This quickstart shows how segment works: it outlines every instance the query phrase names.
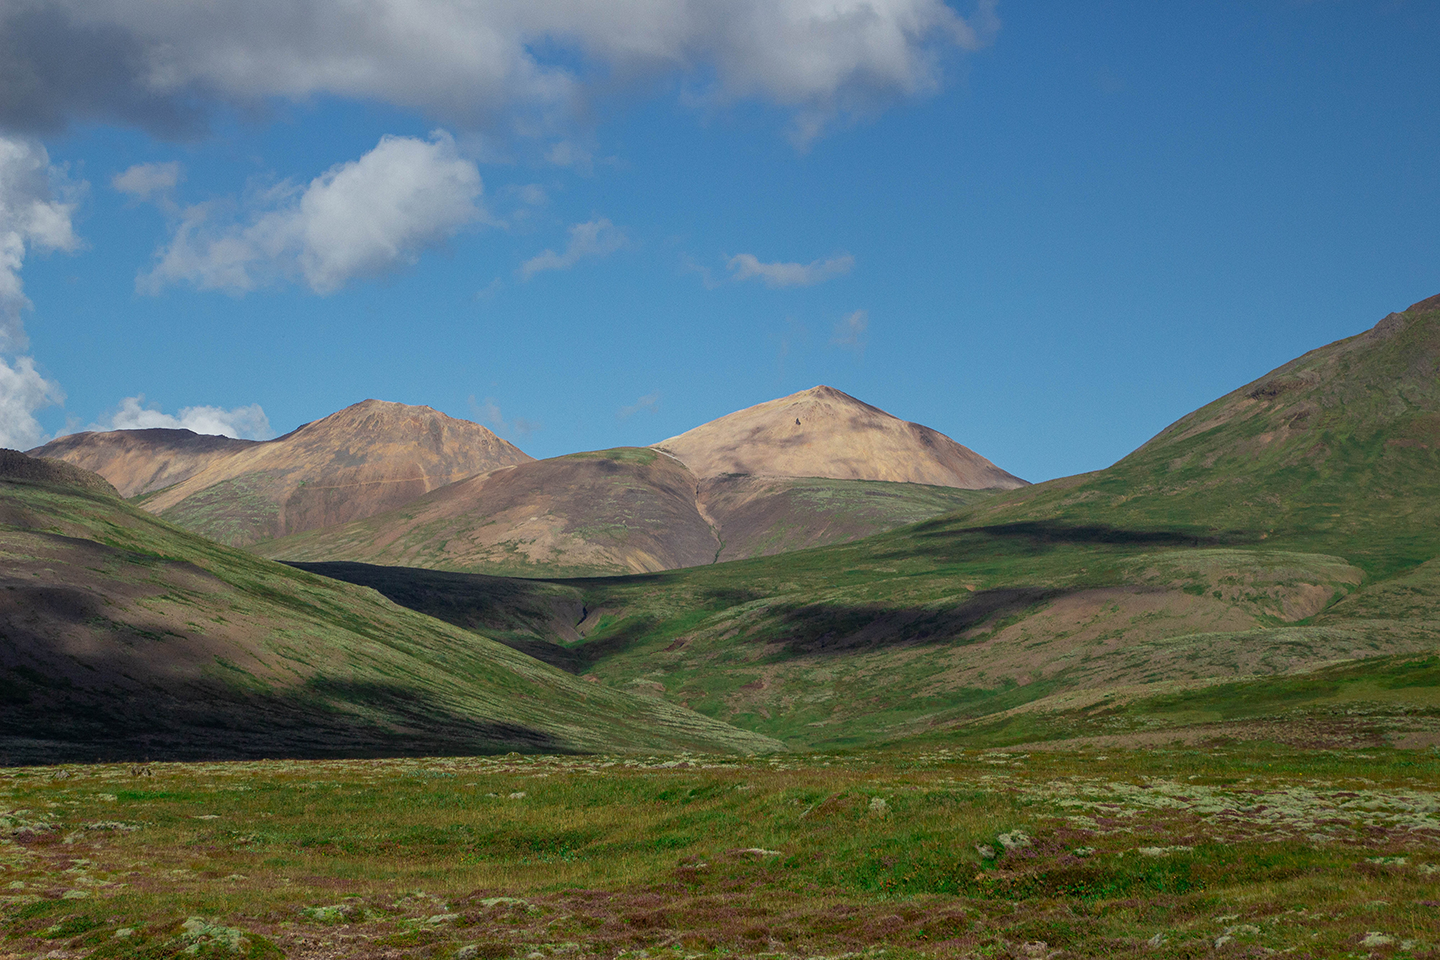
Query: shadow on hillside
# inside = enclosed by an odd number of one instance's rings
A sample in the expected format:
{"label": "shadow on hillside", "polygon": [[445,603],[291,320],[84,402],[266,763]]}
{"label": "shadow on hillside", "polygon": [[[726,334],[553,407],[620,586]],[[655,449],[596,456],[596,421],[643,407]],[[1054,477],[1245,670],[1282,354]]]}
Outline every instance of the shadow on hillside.
{"label": "shadow on hillside", "polygon": [[1033,586],[1019,586],[978,591],[956,606],[941,610],[911,606],[853,605],[828,603],[771,607],[769,612],[775,615],[774,624],[747,639],[751,642],[778,643],[788,656],[832,655],[903,646],[931,644],[965,644],[978,641],[981,636],[964,637],[967,632],[980,630],[986,633],[1004,624],[1005,620],[1071,592]]}
{"label": "shadow on hillside", "polygon": [[1196,532],[1158,529],[1146,530],[1131,529],[1104,524],[1071,524],[1055,521],[1022,521],[971,528],[976,532],[998,539],[1018,540],[1034,544],[1052,544],[1193,547],[1210,546],[1234,542],[1231,536],[1202,535]]}
{"label": "shadow on hillside", "polygon": [[240,694],[217,685],[193,685],[164,697],[115,688],[93,690],[35,678],[22,689],[11,689],[0,707],[0,766],[78,762],[116,762],[360,758],[439,755],[484,755],[510,752],[545,753],[575,752],[550,734],[518,724],[479,719],[450,711],[401,687],[380,683],[324,679],[288,694]]}
{"label": "shadow on hillside", "polygon": [[889,549],[876,553],[878,558],[890,559],[924,557],[950,563],[994,558],[998,555],[1025,556],[1043,554],[1062,547],[1096,548],[1119,547],[1171,549],[1245,545],[1257,541],[1252,533],[1234,530],[1220,532],[1162,528],[1138,529],[1099,523],[1080,524],[1053,520],[1015,522],[982,526],[958,526],[954,518],[935,518],[915,525],[887,545]]}

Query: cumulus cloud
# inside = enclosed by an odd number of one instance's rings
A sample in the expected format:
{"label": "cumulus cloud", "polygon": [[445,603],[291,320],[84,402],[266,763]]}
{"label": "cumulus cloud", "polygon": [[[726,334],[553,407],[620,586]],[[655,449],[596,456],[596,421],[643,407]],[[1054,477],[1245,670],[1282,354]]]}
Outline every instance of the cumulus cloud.
{"label": "cumulus cloud", "polygon": [[640,397],[632,404],[620,409],[617,414],[620,419],[628,419],[638,413],[643,412],[653,413],[657,410],[660,399],[660,393],[656,391]]}
{"label": "cumulus cloud", "polygon": [[182,408],[177,415],[166,414],[154,407],[145,407],[143,394],[122,399],[115,412],[101,422],[91,425],[88,430],[123,430],[156,428],[187,429],[197,433],[244,439],[266,440],[275,436],[267,417],[259,403],[228,409],[212,406],[194,406]]}
{"label": "cumulus cloud", "polygon": [[140,200],[146,200],[159,196],[165,196],[175,189],[182,176],[182,165],[177,162],[136,164],[112,178],[112,187],[120,192],[128,194]]}
{"label": "cumulus cloud", "polygon": [[793,110],[799,139],[814,135],[837,113],[927,91],[938,83],[940,62],[948,51],[978,49],[998,30],[994,0],[981,0],[966,19],[941,0],[551,0],[523,3],[457,3],[447,0],[230,0],[32,0],[0,4],[0,125],[35,132],[55,131],[76,120],[120,121],[166,136],[193,136],[215,104],[332,96],[407,106],[470,128],[507,116],[520,125],[578,113],[591,91],[660,75],[679,75],[691,84],[689,98],[703,102],[755,98]]}
{"label": "cumulus cloud", "polygon": [[849,314],[837,323],[830,344],[863,354],[866,343],[866,336],[868,328],[868,313],[861,308]]}
{"label": "cumulus cloud", "polygon": [[523,279],[528,280],[534,275],[543,271],[568,269],[583,259],[604,257],[622,248],[629,242],[623,231],[606,218],[598,218],[587,222],[576,224],[569,228],[569,241],[564,251],[558,254],[552,249],[548,249],[521,264],[518,272]]}
{"label": "cumulus cloud", "polygon": [[769,263],[761,262],[755,255],[746,253],[731,257],[728,263],[732,280],[739,281],[758,278],[768,287],[810,286],[847,273],[852,269],[855,259],[851,254],[841,254],[825,260],[817,260],[808,264],[777,262]]}
{"label": "cumulus cloud", "polygon": [[0,447],[26,450],[46,441],[46,433],[35,418],[35,412],[47,406],[63,402],[64,394],[57,383],[47,379],[36,370],[35,361],[29,357],[18,357],[13,365],[0,357]]}
{"label": "cumulus cloud", "polygon": [[[384,274],[415,262],[423,251],[439,246],[463,228],[486,217],[478,204],[483,189],[476,163],[459,155],[451,136],[438,130],[429,140],[388,135],[360,159],[335,166],[302,188],[288,182],[256,193],[236,205],[213,200],[180,210],[173,239],[159,254],[157,266],[137,279],[137,290],[153,293],[172,283],[183,282],[238,294],[284,279],[299,279],[318,294],[332,293],[353,279]],[[135,176],[136,187],[145,187],[165,179],[153,170]]]}
{"label": "cumulus cloud", "polygon": [[76,196],[84,185],[71,183],[61,170],[51,166],[45,147],[33,140],[0,136],[0,350],[22,350],[28,343],[22,320],[23,311],[31,305],[23,292],[21,270],[28,249],[73,252],[81,246],[72,224]]}

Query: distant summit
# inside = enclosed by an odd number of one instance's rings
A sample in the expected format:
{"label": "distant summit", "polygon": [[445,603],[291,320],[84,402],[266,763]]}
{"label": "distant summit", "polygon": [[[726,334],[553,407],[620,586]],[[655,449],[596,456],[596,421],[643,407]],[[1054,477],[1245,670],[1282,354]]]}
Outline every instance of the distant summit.
{"label": "distant summit", "polygon": [[259,548],[264,555],[292,561],[353,561],[404,566],[554,576],[577,576],[666,570],[848,541],[957,510],[992,495],[988,492],[1027,484],[937,431],[899,419],[830,387],[822,386],[731,414],[652,447],[594,451],[527,463],[463,480],[396,509],[341,526],[278,540]]}
{"label": "distant summit", "polygon": [[821,386],[740,410],[653,445],[657,449],[678,459],[701,479],[730,475],[801,477],[919,483],[968,489],[1014,489],[1028,485],[975,452],[933,429],[903,420],[829,386]]}
{"label": "distant summit", "polygon": [[452,418],[431,408],[370,399],[356,404],[271,441],[255,442],[198,436],[187,431],[123,431],[83,434],[53,442],[34,452],[81,464],[95,464],[94,469],[126,490],[150,494],[142,504],[147,510],[222,542],[243,545],[362,518],[402,505],[434,489],[495,468],[531,461],[530,457],[479,424]]}

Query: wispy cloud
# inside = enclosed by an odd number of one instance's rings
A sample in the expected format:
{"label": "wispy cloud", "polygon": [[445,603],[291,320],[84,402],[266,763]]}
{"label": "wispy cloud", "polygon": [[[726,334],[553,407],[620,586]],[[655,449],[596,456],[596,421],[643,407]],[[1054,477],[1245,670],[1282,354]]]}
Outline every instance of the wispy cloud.
{"label": "wispy cloud", "polygon": [[[441,245],[467,226],[486,219],[479,203],[483,185],[475,162],[460,156],[450,135],[440,130],[427,139],[387,136],[360,159],[337,165],[302,188],[287,182],[259,192],[239,204],[211,200],[182,210],[172,240],[160,253],[156,267],[137,278],[137,289],[151,294],[176,281],[237,294],[285,279],[300,279],[315,293],[330,294],[356,278],[386,274],[416,262],[422,252]],[[123,173],[134,192],[145,190],[150,197],[163,188],[168,174],[152,167]]]}
{"label": "wispy cloud", "polygon": [[522,279],[528,280],[536,274],[544,271],[569,269],[581,260],[605,257],[625,247],[629,241],[624,231],[605,218],[599,218],[586,222],[576,224],[569,228],[569,241],[563,252],[558,253],[550,248],[523,263],[517,271]]}
{"label": "wispy cloud", "polygon": [[156,406],[144,407],[144,395],[136,395],[122,400],[115,411],[86,429],[93,430],[122,430],[155,428],[186,429],[201,434],[216,435],[234,438],[262,440],[273,438],[275,434],[261,405],[253,404],[229,409],[200,405],[181,408],[176,415],[165,414]]}
{"label": "wispy cloud", "polygon": [[505,433],[524,438],[543,428],[543,423],[519,417],[508,420],[503,416],[500,406],[494,398],[488,397],[482,402],[478,402],[473,394],[469,399],[470,408],[477,421],[497,432]]}
{"label": "wispy cloud", "polygon": [[731,279],[738,282],[753,279],[760,279],[768,287],[808,286],[817,284],[849,272],[854,266],[855,258],[846,252],[824,260],[815,260],[808,264],[779,262],[766,263],[761,261],[753,254],[745,253],[731,257],[727,265],[731,272]]}
{"label": "wispy cloud", "polygon": [[176,187],[184,175],[181,163],[173,161],[137,164],[130,167],[112,179],[111,184],[114,189],[140,200],[167,197]]}
{"label": "wispy cloud", "polygon": [[859,354],[863,354],[867,342],[868,320],[868,312],[862,309],[857,309],[836,323],[831,341],[832,345],[852,350]]}
{"label": "wispy cloud", "polygon": [[661,397],[660,392],[656,391],[640,397],[632,404],[621,408],[617,413],[618,418],[624,420],[642,412],[654,413],[657,409]]}

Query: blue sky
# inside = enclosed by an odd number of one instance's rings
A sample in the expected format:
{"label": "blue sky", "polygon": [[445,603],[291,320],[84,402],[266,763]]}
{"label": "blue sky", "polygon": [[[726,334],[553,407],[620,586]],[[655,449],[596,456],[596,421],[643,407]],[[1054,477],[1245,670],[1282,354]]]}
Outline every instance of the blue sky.
{"label": "blue sky", "polygon": [[215,0],[201,17],[176,0],[0,2],[0,57],[27,66],[0,74],[0,442],[26,446],[68,429],[174,423],[257,436],[283,432],[368,397],[423,404],[485,423],[535,457],[659,440],[736,409],[822,383],[942,431],[1029,480],[1104,468],[1184,413],[1292,358],[1440,291],[1440,4],[1418,2],[952,3],[929,0],[582,0],[467,6],[373,0],[369,22],[346,21],[339,0]]}

